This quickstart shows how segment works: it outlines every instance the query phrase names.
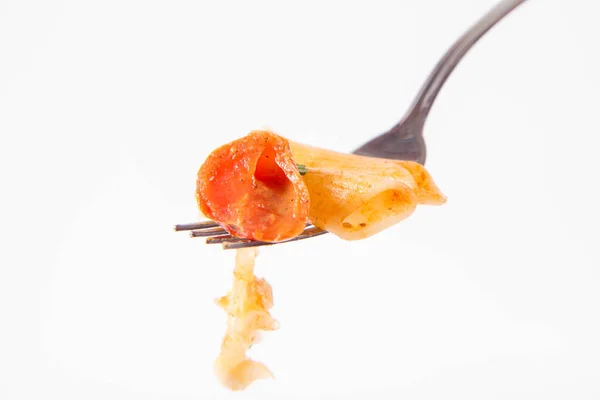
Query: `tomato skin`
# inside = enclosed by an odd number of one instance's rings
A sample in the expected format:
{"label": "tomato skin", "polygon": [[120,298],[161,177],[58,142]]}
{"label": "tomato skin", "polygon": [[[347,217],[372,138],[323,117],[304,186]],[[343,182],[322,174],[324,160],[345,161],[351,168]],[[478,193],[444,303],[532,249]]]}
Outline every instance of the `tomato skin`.
{"label": "tomato skin", "polygon": [[268,242],[277,242],[290,239],[300,234],[304,229],[308,216],[310,206],[309,193],[294,160],[287,140],[271,132],[265,131],[254,131],[246,136],[220,147],[212,152],[198,171],[196,186],[196,198],[201,212],[207,217],[217,222],[233,235],[244,238]]}

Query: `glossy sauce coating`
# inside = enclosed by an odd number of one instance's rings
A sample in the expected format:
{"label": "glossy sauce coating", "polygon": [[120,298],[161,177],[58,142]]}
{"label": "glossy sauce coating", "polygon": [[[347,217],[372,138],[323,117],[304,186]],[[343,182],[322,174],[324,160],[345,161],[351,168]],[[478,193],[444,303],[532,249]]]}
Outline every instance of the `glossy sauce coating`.
{"label": "glossy sauce coating", "polygon": [[249,135],[218,148],[211,153],[198,172],[196,187],[196,197],[201,212],[207,217],[217,222],[235,236],[267,242],[277,242],[293,238],[302,232],[307,221],[310,205],[308,189],[302,179],[292,155],[288,141],[273,133],[265,131],[253,131]]}

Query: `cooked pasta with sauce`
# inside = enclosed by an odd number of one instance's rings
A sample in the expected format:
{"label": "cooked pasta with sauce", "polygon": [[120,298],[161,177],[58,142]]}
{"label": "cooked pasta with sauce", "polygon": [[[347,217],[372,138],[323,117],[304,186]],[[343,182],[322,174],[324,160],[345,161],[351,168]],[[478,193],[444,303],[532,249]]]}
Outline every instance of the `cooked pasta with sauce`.
{"label": "cooked pasta with sauce", "polygon": [[383,159],[340,153],[288,141],[269,131],[253,131],[249,135],[221,147],[213,152],[199,170],[196,195],[199,207],[203,214],[219,223],[234,236],[268,242],[278,242],[288,240],[300,234],[308,222],[343,239],[354,240],[367,238],[401,221],[413,213],[418,205],[442,205],[446,200],[423,165],[414,162]]}

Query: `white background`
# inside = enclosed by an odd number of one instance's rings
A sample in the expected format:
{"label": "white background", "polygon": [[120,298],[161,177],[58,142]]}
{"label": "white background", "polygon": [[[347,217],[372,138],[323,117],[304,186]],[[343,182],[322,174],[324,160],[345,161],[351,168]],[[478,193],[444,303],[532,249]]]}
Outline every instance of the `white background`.
{"label": "white background", "polygon": [[348,243],[331,236],[261,250],[256,271],[273,285],[276,305],[272,312],[282,325],[251,350],[251,356],[269,365],[277,379],[257,382],[241,395],[220,387],[211,370],[225,329],[225,314],[212,303],[230,287],[234,255],[172,231],[172,224],[199,219],[194,197],[196,171],[211,149],[257,128],[269,127],[290,139],[347,152],[396,123],[434,64],[456,37],[495,3],[491,0],[438,0],[341,2],[111,1],[0,1],[0,169],[1,173],[0,336],[0,399],[190,399],[347,398],[353,393],[360,397],[419,399],[599,399],[600,391],[599,119],[599,27],[593,1],[531,0],[491,31],[466,57],[443,88],[426,125],[429,170],[450,201],[444,207],[421,207],[410,219],[367,241]]}

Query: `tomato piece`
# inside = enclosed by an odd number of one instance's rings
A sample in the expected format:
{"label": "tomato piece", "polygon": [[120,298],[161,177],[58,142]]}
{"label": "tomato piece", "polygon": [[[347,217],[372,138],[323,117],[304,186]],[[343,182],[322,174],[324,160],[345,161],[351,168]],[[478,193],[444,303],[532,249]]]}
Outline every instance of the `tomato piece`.
{"label": "tomato piece", "polygon": [[307,221],[310,205],[308,190],[299,172],[293,157],[287,140],[273,133],[265,131],[253,131],[247,136],[220,147],[211,153],[198,171],[196,187],[196,196],[199,208],[205,216],[217,222],[233,235],[244,238],[268,242],[277,242],[293,238],[302,232]]}

